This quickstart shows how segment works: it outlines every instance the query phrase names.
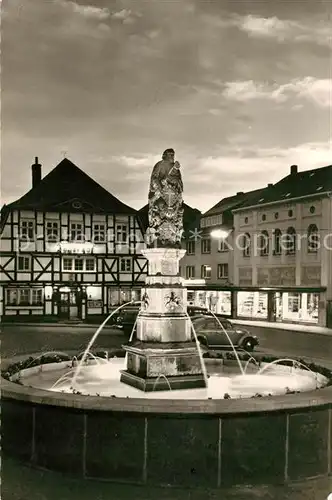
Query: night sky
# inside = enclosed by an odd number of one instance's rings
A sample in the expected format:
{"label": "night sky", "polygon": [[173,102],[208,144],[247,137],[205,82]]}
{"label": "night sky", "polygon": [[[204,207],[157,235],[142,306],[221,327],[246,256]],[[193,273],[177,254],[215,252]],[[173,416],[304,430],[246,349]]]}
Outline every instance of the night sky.
{"label": "night sky", "polygon": [[182,166],[185,201],[204,212],[225,196],[261,187],[286,175],[291,164],[297,164],[301,170],[332,164],[331,145],[332,1],[274,0],[275,1],[198,0],[2,0],[2,203],[7,203],[23,195],[31,186],[30,165],[38,155],[45,175],[66,156],[125,203],[139,209],[146,203],[148,183],[152,167],[166,148],[173,147]]}

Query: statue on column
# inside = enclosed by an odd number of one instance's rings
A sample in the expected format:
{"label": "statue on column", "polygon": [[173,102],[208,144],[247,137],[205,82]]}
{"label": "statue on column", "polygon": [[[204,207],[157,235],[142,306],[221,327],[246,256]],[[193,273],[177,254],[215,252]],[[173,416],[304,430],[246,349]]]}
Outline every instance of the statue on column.
{"label": "statue on column", "polygon": [[168,149],[163,152],[162,159],[154,167],[151,175],[149,193],[149,212],[148,216],[149,220],[149,227],[147,231],[147,246],[158,248],[181,248],[181,241],[183,230],[183,200],[182,196],[183,190],[183,185],[179,162],[175,160],[175,151],[172,149]]}

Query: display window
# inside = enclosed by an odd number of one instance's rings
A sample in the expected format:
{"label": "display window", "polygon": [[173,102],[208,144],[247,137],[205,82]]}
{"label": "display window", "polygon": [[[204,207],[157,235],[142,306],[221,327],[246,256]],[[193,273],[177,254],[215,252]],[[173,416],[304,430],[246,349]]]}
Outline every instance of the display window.
{"label": "display window", "polygon": [[240,317],[245,317],[255,319],[267,319],[268,315],[268,296],[266,292],[252,291],[240,291],[237,295],[237,315]]}
{"label": "display window", "polygon": [[231,291],[203,291],[199,290],[191,291],[193,290],[187,292],[187,304],[191,306],[202,307],[210,309],[213,313],[220,314],[231,315]]}
{"label": "display window", "polygon": [[318,323],[319,301],[319,293],[282,292],[278,292],[276,295],[276,317],[277,321],[292,321]]}

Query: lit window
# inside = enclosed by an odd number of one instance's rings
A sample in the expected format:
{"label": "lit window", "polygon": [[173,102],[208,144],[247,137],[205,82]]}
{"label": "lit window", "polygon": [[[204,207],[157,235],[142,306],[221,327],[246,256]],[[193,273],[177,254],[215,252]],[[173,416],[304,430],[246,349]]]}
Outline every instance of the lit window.
{"label": "lit window", "polygon": [[207,265],[202,265],[201,268],[201,278],[208,279],[212,278],[211,277],[211,266]]}
{"label": "lit window", "polygon": [[37,305],[42,304],[42,301],[43,293],[42,289],[32,289],[31,292],[31,302],[33,305]]}
{"label": "lit window", "polygon": [[96,261],[94,258],[88,257],[87,258],[81,257],[64,257],[63,260],[63,271],[76,272],[94,272],[96,268]]}
{"label": "lit window", "polygon": [[19,305],[29,305],[30,303],[30,289],[28,288],[22,288],[20,289],[19,290]]}
{"label": "lit window", "polygon": [[6,292],[6,304],[9,305],[17,305],[18,303],[18,290],[16,289],[7,289]]}

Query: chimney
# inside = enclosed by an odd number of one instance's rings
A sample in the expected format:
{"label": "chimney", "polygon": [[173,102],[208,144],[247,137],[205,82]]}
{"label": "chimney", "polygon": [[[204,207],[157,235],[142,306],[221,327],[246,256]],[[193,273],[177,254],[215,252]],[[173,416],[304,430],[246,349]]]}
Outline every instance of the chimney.
{"label": "chimney", "polygon": [[236,194],[237,196],[242,195],[245,193],[241,191],[242,192],[237,192]]}
{"label": "chimney", "polygon": [[267,187],[270,188],[273,186],[273,183],[268,183]]}
{"label": "chimney", "polygon": [[296,165],[291,165],[290,170],[290,175],[296,175],[298,172],[298,166]]}
{"label": "chimney", "polygon": [[38,163],[38,157],[35,157],[35,163],[31,166],[32,170],[32,188],[36,187],[40,182],[42,177],[41,172],[41,164]]}

